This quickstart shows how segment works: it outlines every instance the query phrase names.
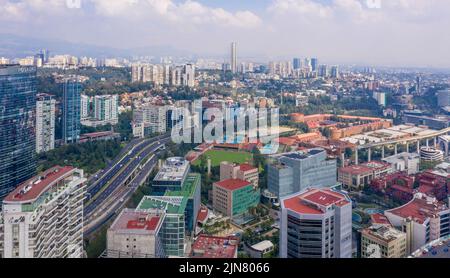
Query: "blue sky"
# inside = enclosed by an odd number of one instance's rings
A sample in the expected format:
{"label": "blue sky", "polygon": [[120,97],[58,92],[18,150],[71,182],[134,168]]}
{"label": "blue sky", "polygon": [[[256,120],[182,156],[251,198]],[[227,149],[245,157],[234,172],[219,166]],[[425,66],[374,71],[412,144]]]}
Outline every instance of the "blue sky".
{"label": "blue sky", "polygon": [[[450,67],[450,33],[447,28],[450,24],[450,1],[440,0],[81,0],[81,9],[69,9],[65,0],[0,0],[0,33],[11,33],[19,35],[56,39],[121,48],[131,48],[158,45],[165,45],[199,54],[227,57],[231,40],[239,43],[239,54],[246,59],[289,59],[293,57],[319,56],[326,63],[352,63],[397,66],[423,66]],[[374,8],[373,3],[381,4]]]}

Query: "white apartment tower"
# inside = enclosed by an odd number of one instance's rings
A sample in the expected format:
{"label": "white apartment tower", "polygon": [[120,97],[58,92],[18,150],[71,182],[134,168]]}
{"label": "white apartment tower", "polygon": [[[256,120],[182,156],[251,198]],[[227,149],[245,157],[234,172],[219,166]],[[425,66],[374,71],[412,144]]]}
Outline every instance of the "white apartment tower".
{"label": "white apartment tower", "polygon": [[231,70],[233,74],[237,73],[238,68],[237,57],[237,44],[236,42],[232,42],[231,47]]}
{"label": "white apartment tower", "polygon": [[51,150],[55,148],[55,106],[56,102],[53,96],[46,94],[37,94],[36,113],[36,153],[46,152]]}
{"label": "white apartment tower", "polygon": [[11,258],[81,258],[83,254],[83,204],[85,193],[85,184],[86,180],[83,176],[83,171],[72,167],[64,167],[56,166],[37,176],[21,184],[3,200],[2,211],[0,215],[0,238],[2,242],[0,253],[0,257]]}

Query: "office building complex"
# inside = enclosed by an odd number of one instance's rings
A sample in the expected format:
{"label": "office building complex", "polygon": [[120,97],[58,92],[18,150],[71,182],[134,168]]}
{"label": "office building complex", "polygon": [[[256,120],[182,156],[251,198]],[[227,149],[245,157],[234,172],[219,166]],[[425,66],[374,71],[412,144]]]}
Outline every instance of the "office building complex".
{"label": "office building complex", "polygon": [[327,152],[323,149],[312,149],[305,152],[297,152],[285,154],[276,158],[276,162],[268,166],[268,190],[273,194],[279,198],[300,192],[309,187],[330,187],[336,185],[336,159],[327,159]]}
{"label": "office building complex", "polygon": [[165,257],[164,251],[161,238],[161,231],[165,217],[165,213],[156,210],[152,212],[127,209],[124,209],[116,219],[107,232],[107,245],[105,257],[112,258],[161,258]]}
{"label": "office building complex", "polygon": [[431,241],[450,235],[450,210],[446,204],[438,201],[434,198],[421,193],[417,193],[413,200],[402,206],[391,210],[385,211],[385,215],[389,220],[393,226],[406,233],[407,237],[407,254],[409,254],[420,248]]}
{"label": "office building complex", "polygon": [[3,240],[3,253],[5,258],[80,258],[83,254],[83,203],[85,195],[85,184],[86,180],[83,176],[83,171],[72,167],[61,167],[57,166],[21,184],[3,200],[2,216],[3,220],[3,235],[0,235]]}
{"label": "office building complex", "polygon": [[308,189],[306,190],[286,197],[281,200],[280,235],[280,243],[279,245],[281,258],[351,258],[352,254],[352,204],[350,198],[343,193],[326,189]]}
{"label": "office building complex", "polygon": [[407,242],[406,237],[406,233],[400,231],[390,226],[386,225],[373,225],[372,227],[366,228],[361,231],[361,258],[403,258],[407,256],[406,250]]}
{"label": "office building complex", "polygon": [[63,141],[67,144],[71,143],[75,143],[79,141],[81,130],[81,98],[82,84],[76,80],[67,80],[62,84],[63,88],[63,98],[62,103],[63,117],[62,121],[63,129]]}
{"label": "office building complex", "polygon": [[15,188],[19,184],[33,176],[36,170],[36,162],[35,158],[36,150],[35,120],[36,98],[36,68],[32,67],[24,67],[16,65],[0,65],[0,200]]}
{"label": "office building complex", "polygon": [[37,96],[36,109],[36,153],[46,152],[51,150],[55,148],[55,108],[56,102],[52,95],[45,94],[40,94]]}
{"label": "office building complex", "polygon": [[255,189],[252,183],[250,182],[238,179],[228,179],[213,184],[213,204],[214,210],[226,216],[233,218],[247,213],[249,209],[258,205],[260,201],[260,193],[259,189]]}
{"label": "office building complex", "polygon": [[168,158],[162,166],[153,180],[152,185],[156,191],[164,192],[167,190],[179,190],[183,185],[190,171],[190,165],[188,161],[181,157],[171,157],[173,158]]}
{"label": "office building complex", "polygon": [[248,164],[237,164],[228,162],[224,161],[226,162],[221,162],[220,167],[220,180],[233,179],[239,179],[247,181],[252,183],[255,188],[259,187],[258,186],[259,178],[259,173],[258,168],[252,166]]}
{"label": "office building complex", "polygon": [[137,208],[138,210],[151,211],[149,212],[156,211],[165,212],[165,217],[160,232],[160,238],[162,243],[162,247],[166,256],[173,256],[182,257],[186,255],[185,248],[185,214],[187,202],[187,197],[149,196],[144,196]]}

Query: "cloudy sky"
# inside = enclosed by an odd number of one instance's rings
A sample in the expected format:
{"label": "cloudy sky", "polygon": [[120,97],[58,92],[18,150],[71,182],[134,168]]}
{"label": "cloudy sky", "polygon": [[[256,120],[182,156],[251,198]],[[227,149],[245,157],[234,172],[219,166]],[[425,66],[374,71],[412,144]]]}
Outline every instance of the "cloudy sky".
{"label": "cloudy sky", "polygon": [[0,33],[38,37],[121,48],[132,48],[159,45],[166,45],[201,55],[227,55],[230,41],[238,41],[240,55],[248,57],[264,57],[268,59],[315,56],[328,63],[351,63],[393,66],[426,66],[450,68],[450,1],[446,0],[0,0]]}

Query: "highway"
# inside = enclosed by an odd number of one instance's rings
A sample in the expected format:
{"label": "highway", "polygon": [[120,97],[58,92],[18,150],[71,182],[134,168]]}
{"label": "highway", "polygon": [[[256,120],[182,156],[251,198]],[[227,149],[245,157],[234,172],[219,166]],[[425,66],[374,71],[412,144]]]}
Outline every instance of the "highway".
{"label": "highway", "polygon": [[[146,170],[154,168],[158,159],[153,155],[167,143],[171,140],[169,135],[164,135],[158,137],[136,142],[130,148],[131,150],[122,159],[118,159],[117,163],[109,167],[103,171],[103,176],[99,177],[92,185],[88,187],[88,198],[84,209],[85,221],[85,225],[92,221],[100,221],[97,216],[102,217],[100,209],[117,199],[117,195],[119,195],[126,189],[132,193],[129,196],[146,180],[139,180],[139,176],[144,176]],[[137,179],[140,182],[133,182],[133,186],[127,187],[122,186]],[[144,163],[147,158],[151,158],[145,164]]]}

